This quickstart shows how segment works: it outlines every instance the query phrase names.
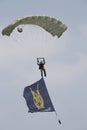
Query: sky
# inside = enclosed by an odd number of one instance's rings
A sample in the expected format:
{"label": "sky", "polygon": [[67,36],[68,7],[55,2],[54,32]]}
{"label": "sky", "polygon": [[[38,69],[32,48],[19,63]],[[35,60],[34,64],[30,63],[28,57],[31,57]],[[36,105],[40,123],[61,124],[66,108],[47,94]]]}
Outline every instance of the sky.
{"label": "sky", "polygon": [[[0,3],[0,98],[0,129],[3,130],[7,129],[8,130],[28,130],[26,129],[39,130],[59,130],[87,130],[87,70],[87,35],[86,37],[87,31],[87,1],[85,0],[26,0],[1,0]],[[39,70],[36,62],[36,58],[42,56],[45,58],[46,62],[45,68],[48,76],[44,79],[49,93],[53,104],[59,117],[57,117],[54,112],[50,113],[28,113],[28,109],[26,105],[25,99],[23,97],[23,93],[24,87],[28,86],[37,81],[41,78]],[[47,32],[41,28],[33,25],[25,26],[23,33],[20,34],[15,30],[10,37],[1,35],[2,29],[12,22],[14,20],[23,16],[27,16],[29,15],[46,15],[54,17],[58,19],[67,25],[68,29],[63,34],[60,38],[53,37]],[[62,124],[60,126],[57,121],[57,118],[61,120]]]}

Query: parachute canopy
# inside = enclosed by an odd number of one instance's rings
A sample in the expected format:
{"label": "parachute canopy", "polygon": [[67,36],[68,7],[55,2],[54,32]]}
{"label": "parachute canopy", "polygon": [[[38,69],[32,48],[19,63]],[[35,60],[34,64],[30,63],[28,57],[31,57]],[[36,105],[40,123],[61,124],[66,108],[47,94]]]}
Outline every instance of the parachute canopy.
{"label": "parachute canopy", "polygon": [[31,24],[36,25],[41,27],[51,34],[53,36],[57,35],[59,38],[61,36],[63,32],[67,29],[67,26],[60,21],[52,17],[46,16],[27,16],[17,19],[14,21],[12,23],[2,30],[2,35],[5,35],[10,36],[12,32],[16,27],[20,25]]}

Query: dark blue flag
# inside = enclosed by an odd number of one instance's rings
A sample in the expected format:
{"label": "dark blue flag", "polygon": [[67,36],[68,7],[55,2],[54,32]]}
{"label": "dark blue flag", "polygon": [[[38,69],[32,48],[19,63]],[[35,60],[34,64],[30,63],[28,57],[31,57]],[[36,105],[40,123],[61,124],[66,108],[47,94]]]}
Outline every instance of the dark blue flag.
{"label": "dark blue flag", "polygon": [[31,113],[36,112],[50,112],[55,111],[54,107],[52,103],[46,87],[45,83],[43,78],[40,79],[40,80],[31,85],[24,88],[24,92],[23,95],[26,101],[27,105],[29,109],[29,112],[33,112]]}

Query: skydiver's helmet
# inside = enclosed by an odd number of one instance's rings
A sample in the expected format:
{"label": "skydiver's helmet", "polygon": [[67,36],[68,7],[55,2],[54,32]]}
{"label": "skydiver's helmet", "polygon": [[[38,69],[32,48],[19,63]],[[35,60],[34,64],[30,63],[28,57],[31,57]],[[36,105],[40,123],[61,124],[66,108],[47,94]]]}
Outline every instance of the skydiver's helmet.
{"label": "skydiver's helmet", "polygon": [[23,33],[23,28],[18,27],[17,30],[17,31],[21,33],[22,31]]}

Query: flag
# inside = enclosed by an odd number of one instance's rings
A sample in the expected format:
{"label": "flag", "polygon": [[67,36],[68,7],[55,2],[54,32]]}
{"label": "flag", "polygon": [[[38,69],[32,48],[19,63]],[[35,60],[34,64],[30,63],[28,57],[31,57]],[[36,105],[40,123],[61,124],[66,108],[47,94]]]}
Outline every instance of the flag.
{"label": "flag", "polygon": [[29,109],[29,112],[33,112],[31,113],[38,112],[51,112],[55,111],[55,110],[49,95],[47,89],[43,78],[40,79],[40,80],[31,85],[24,88],[24,90],[23,95],[26,101],[26,103]]}

